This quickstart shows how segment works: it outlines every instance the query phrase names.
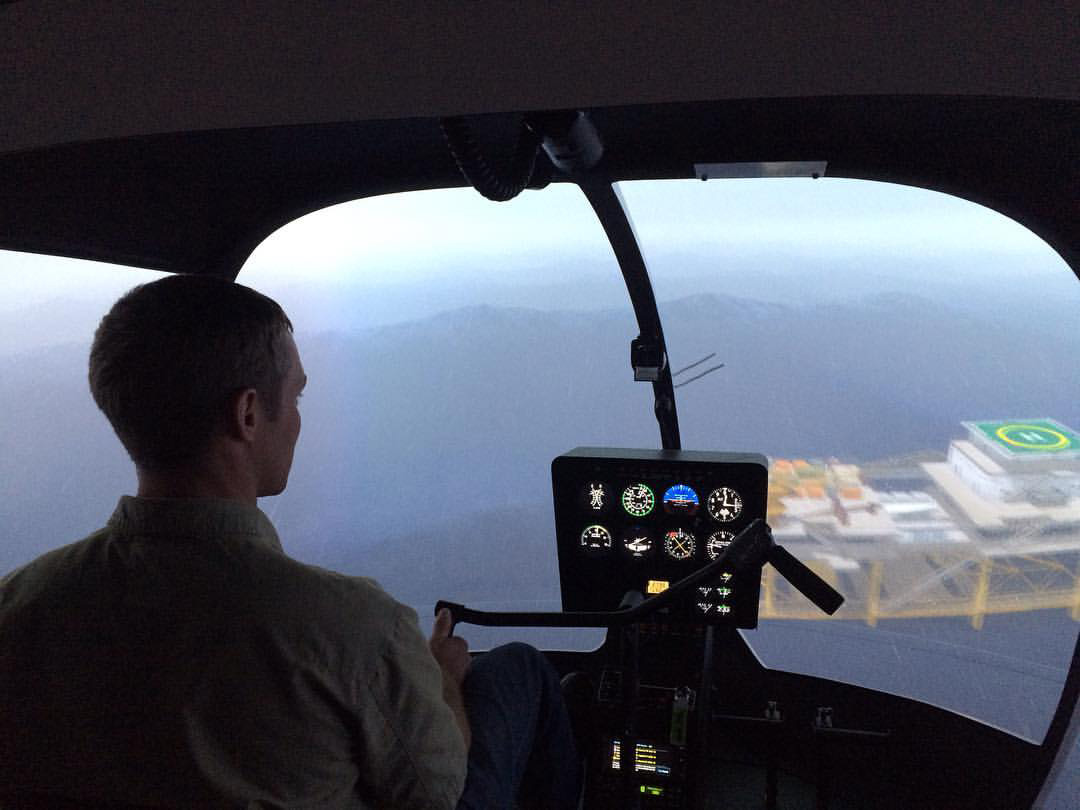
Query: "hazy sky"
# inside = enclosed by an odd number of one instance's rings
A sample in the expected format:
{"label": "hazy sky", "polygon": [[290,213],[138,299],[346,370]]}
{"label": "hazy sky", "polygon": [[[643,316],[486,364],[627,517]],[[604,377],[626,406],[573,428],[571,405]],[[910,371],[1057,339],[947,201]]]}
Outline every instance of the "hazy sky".
{"label": "hazy sky", "polygon": [[[299,219],[270,236],[251,256],[238,280],[305,310],[302,323],[325,322],[325,328],[383,323],[474,302],[540,306],[620,306],[627,303],[618,270],[595,217],[577,187],[563,184],[524,193],[510,203],[491,203],[467,188],[392,195],[337,205]],[[883,183],[827,178],[793,179],[645,181],[619,184],[653,273],[658,297],[675,297],[709,289],[702,268],[721,267],[732,275],[723,290],[751,297],[768,292],[775,281],[761,282],[761,267],[780,274],[788,268],[805,268],[804,286],[814,273],[827,272],[828,278],[812,282],[823,289],[846,290],[842,274],[857,267],[859,284],[882,286],[870,273],[905,273],[915,291],[919,272],[933,283],[1038,274],[1061,286],[1062,295],[1080,294],[1062,259],[1027,229],[989,209],[944,194]],[[95,319],[60,305],[56,299],[82,299],[95,318],[127,288],[160,275],[92,262],[0,251],[5,290],[0,299],[0,351],[11,351],[22,338],[36,346],[43,340],[64,342],[92,330]],[[47,328],[35,311],[43,307],[55,313],[55,325]],[[740,267],[745,277],[757,273],[757,286],[738,287]],[[683,283],[678,274],[699,274],[694,283]],[[299,302],[301,286],[312,293],[311,301]],[[19,311],[35,320],[20,324]],[[345,303],[347,292],[362,294]]]}
{"label": "hazy sky", "polygon": [[[908,250],[918,253],[970,253],[974,247],[1006,254],[1045,253],[1048,258],[1056,255],[1022,226],[994,211],[948,195],[898,185],[838,179],[762,179],[701,182],[692,180],[630,182],[619,184],[645,252],[675,247],[707,251],[775,249],[782,250]],[[395,195],[340,205],[297,220],[271,237],[253,253],[244,272],[268,280],[293,279],[304,266],[323,276],[342,279],[356,273],[358,259],[380,269],[391,263],[399,274],[424,275],[437,273],[448,256],[501,257],[536,250],[608,255],[602,232],[583,195],[575,187],[563,184],[524,193],[510,203],[491,203],[470,190],[454,189]],[[399,262],[404,250],[411,256],[408,267]],[[371,281],[385,281],[386,270]]]}

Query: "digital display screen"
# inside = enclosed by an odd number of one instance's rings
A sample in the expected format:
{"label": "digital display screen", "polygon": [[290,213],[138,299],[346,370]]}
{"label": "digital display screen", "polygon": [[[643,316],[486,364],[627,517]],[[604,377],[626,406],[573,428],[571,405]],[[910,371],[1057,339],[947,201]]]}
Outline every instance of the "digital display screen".
{"label": "digital display screen", "polygon": [[[564,610],[618,610],[628,592],[637,592],[647,596],[659,593],[656,582],[673,584],[720,557],[739,533],[755,519],[765,517],[768,469],[764,456],[749,454],[579,448],[553,460],[552,472],[563,606]],[[722,572],[706,591],[698,591],[664,609],[667,620],[751,628],[757,625],[757,602],[760,591],[760,572],[748,572],[744,582],[730,572]]]}
{"label": "digital display screen", "polygon": [[[643,773],[661,776],[670,776],[674,764],[674,756],[672,751],[669,747],[658,746],[652,742],[640,740],[635,744],[634,773]],[[616,738],[611,741],[610,752],[610,766],[612,770],[621,770],[622,764],[622,741]]]}

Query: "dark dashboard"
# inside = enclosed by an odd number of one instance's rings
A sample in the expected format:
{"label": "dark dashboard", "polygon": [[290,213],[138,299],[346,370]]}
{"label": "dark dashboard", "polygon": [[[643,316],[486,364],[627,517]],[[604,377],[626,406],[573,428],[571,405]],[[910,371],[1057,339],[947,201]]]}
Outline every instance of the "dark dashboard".
{"label": "dark dashboard", "polygon": [[[1012,808],[1030,805],[1031,774],[1041,754],[1038,746],[971,719],[917,701],[848,684],[767,669],[739,634],[757,627],[762,568],[767,563],[827,615],[838,610],[843,598],[773,540],[767,523],[768,465],[758,454],[581,447],[555,458],[551,468],[562,602],[560,613],[492,613],[445,602],[456,622],[493,626],[607,627],[606,642],[592,654],[548,652],[554,665],[575,684],[571,713],[586,732],[578,737],[586,760],[585,808],[696,808]],[[963,770],[973,760],[1003,763],[993,775]]]}
{"label": "dark dashboard", "polygon": [[[767,492],[767,462],[764,456],[748,454],[655,450],[618,450],[599,448],[578,448],[555,459],[551,466],[563,610],[572,611],[612,611],[624,605],[629,594],[654,595],[718,558],[740,531],[765,515]],[[709,581],[696,585],[689,594],[668,609],[668,619],[744,628],[757,626],[760,574],[725,570]]]}

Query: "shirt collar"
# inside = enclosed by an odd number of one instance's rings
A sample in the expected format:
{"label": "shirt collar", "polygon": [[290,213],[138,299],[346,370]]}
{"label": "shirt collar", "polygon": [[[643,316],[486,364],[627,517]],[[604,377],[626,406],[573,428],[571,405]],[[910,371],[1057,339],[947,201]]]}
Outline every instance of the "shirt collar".
{"label": "shirt collar", "polygon": [[144,498],[125,495],[121,497],[107,525],[116,533],[129,535],[178,537],[204,539],[219,539],[229,536],[240,536],[255,541],[281,553],[282,547],[274,526],[266,515],[257,507],[233,500],[209,498]]}

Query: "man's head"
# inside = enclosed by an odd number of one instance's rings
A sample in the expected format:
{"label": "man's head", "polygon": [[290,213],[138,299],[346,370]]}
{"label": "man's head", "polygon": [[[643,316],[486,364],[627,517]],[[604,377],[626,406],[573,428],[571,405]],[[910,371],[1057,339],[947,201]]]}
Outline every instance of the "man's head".
{"label": "man's head", "polygon": [[292,325],[278,303],[246,287],[210,276],[176,275],[134,288],[117,301],[98,327],[90,354],[89,377],[91,392],[140,472],[162,474],[199,468],[217,442],[233,441],[242,446],[255,467],[259,495],[277,494],[285,487],[299,426],[296,398],[306,379],[291,335]]}

